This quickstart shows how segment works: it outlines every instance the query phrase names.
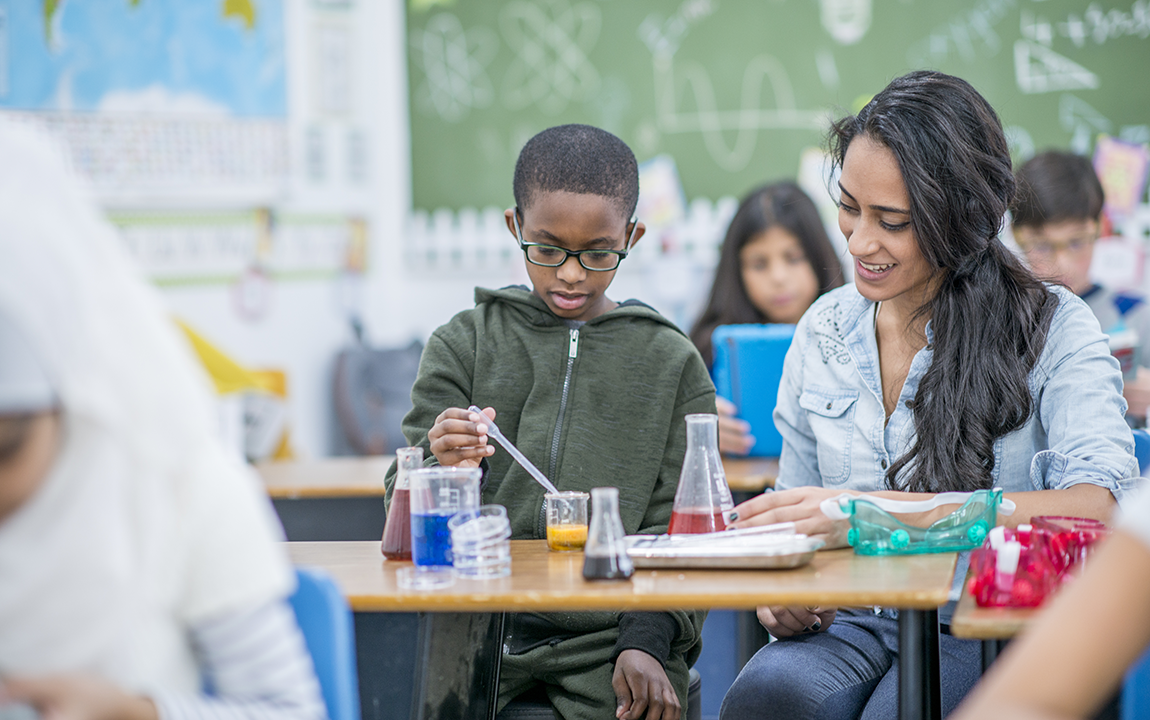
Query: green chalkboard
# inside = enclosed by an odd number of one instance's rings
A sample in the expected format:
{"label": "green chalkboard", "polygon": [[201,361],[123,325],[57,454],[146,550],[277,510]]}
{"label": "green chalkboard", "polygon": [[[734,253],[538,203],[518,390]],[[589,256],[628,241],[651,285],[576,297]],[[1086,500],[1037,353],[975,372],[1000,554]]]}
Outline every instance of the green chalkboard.
{"label": "green chalkboard", "polygon": [[411,0],[406,11],[414,207],[425,209],[511,204],[511,175],[519,148],[536,132],[556,124],[579,122],[601,126],[629,142],[640,161],[665,152],[676,160],[687,198],[735,195],[764,180],[797,175],[802,149],[821,145],[828,116],[855,110],[893,77],[916,68],[933,68],[965,77],[997,108],[1019,158],[1053,145],[1088,152],[1099,131],[1141,142],[1150,141],[1150,1],[1138,0]]}

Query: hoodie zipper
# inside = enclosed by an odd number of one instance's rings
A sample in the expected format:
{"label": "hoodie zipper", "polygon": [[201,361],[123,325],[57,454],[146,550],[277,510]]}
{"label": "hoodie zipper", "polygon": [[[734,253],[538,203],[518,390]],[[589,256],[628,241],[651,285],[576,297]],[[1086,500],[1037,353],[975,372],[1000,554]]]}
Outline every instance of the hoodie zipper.
{"label": "hoodie zipper", "polygon": [[[561,402],[552,441],[548,478],[554,482],[557,466],[559,447],[569,392],[574,363],[578,352],[579,329],[569,329],[568,357],[561,398]],[[538,528],[540,536],[545,537],[546,528],[545,503],[540,508]]]}

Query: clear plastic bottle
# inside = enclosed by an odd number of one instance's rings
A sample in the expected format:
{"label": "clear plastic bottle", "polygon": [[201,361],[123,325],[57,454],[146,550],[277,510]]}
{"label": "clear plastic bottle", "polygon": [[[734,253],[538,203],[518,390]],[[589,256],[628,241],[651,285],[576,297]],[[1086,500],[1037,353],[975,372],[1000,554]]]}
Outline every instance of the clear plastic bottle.
{"label": "clear plastic bottle", "polygon": [[634,572],[634,566],[626,551],[625,534],[618,508],[618,490],[613,487],[591,489],[592,513],[590,527],[584,553],[583,577],[588,580],[628,579]]}
{"label": "clear plastic bottle", "polygon": [[421,468],[423,460],[423,449],[419,447],[406,447],[397,450],[397,474],[392,498],[388,510],[381,546],[382,553],[388,560],[412,560],[410,509],[410,489],[409,470]]}
{"label": "clear plastic bottle", "polygon": [[676,493],[668,533],[673,534],[683,534],[719,531],[726,529],[726,515],[733,507],[733,500],[726,480],[718,447],[718,416],[711,414],[691,414],[686,416],[687,447]]}

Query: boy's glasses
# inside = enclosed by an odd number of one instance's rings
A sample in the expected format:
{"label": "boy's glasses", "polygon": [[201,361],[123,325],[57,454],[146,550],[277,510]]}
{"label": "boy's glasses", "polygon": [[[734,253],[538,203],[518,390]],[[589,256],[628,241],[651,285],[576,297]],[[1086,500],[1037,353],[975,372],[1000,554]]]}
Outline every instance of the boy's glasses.
{"label": "boy's glasses", "polygon": [[518,219],[519,211],[516,207],[513,218],[517,237],[520,247],[524,252],[528,262],[543,267],[560,267],[571,257],[575,257],[583,268],[590,271],[599,272],[615,270],[627,255],[638,224],[636,218],[631,220],[631,231],[624,245],[624,250],[608,250],[592,249],[572,251],[557,246],[524,242]]}
{"label": "boy's glasses", "polygon": [[1094,245],[1097,240],[1097,236],[1084,236],[1061,242],[1054,242],[1041,238],[1024,241],[1016,238],[1020,247],[1029,255],[1042,259],[1050,259],[1063,252],[1073,256],[1081,255]]}

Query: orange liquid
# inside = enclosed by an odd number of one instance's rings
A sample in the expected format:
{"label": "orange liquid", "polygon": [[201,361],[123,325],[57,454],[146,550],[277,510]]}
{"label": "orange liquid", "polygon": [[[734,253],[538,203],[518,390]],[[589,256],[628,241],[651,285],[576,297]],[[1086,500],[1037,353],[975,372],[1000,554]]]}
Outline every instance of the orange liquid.
{"label": "orange liquid", "polygon": [[547,542],[550,550],[560,552],[569,552],[581,550],[586,542],[588,530],[587,525],[566,524],[566,525],[547,526]]}

